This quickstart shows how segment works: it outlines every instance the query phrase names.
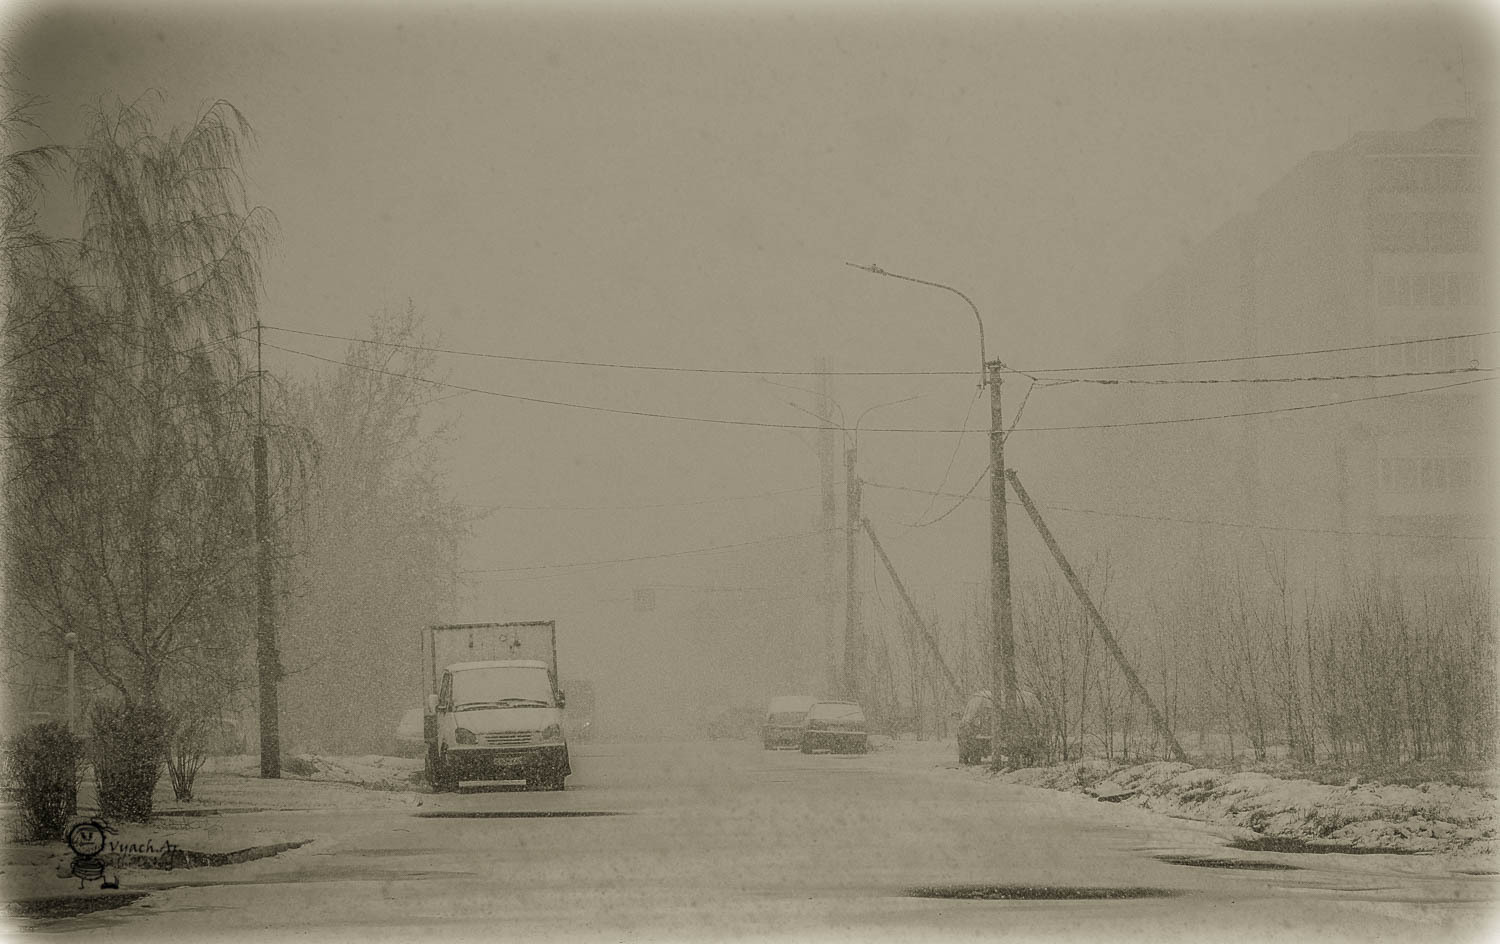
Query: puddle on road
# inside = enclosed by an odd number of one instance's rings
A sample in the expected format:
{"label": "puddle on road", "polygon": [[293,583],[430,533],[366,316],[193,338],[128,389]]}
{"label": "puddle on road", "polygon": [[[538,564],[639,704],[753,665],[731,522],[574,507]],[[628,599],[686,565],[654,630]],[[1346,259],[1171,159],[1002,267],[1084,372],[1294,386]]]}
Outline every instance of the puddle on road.
{"label": "puddle on road", "polygon": [[906,891],[907,897],[968,900],[1024,900],[1028,901],[1047,900],[1065,901],[1076,900],[1112,900],[1174,897],[1182,893],[1172,889],[1149,887],[1102,887],[1007,885],[944,885],[911,888]]}
{"label": "puddle on road", "polygon": [[415,818],[554,818],[615,816],[628,814],[616,811],[557,810],[451,810],[414,813]]}
{"label": "puddle on road", "polygon": [[1383,847],[1356,847],[1325,843],[1315,843],[1294,839],[1271,837],[1259,837],[1252,839],[1235,840],[1228,844],[1230,848],[1247,851],[1290,853],[1325,854],[1335,853],[1357,855],[1379,854],[1384,855],[1420,855],[1425,853],[1412,850]]}
{"label": "puddle on road", "polygon": [[100,911],[123,907],[147,896],[149,892],[120,892],[122,893],[81,896],[62,896],[9,902],[6,906],[6,913],[12,917],[26,919],[59,919],[76,917]]}
{"label": "puddle on road", "polygon": [[197,817],[266,812],[301,812],[295,809],[248,807],[233,808],[174,809],[158,811],[157,816],[161,818],[186,817]]}
{"label": "puddle on road", "polygon": [[1181,855],[1157,855],[1156,859],[1170,864],[1208,868],[1275,871],[1284,870],[1300,870],[1301,867],[1282,863],[1263,861]]}

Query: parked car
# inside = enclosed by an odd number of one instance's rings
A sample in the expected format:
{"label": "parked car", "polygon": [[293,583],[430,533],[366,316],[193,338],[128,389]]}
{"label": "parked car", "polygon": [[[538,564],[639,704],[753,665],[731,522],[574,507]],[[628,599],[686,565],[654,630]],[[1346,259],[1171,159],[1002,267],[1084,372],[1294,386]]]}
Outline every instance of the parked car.
{"label": "parked car", "polygon": [[[959,716],[956,736],[959,762],[966,765],[978,764],[991,754],[993,711],[991,692],[987,689],[971,694]],[[1015,764],[1028,765],[1040,762],[1046,753],[1045,726],[1041,704],[1034,693],[1026,690],[1017,690],[1019,714],[1015,731],[1017,750],[1016,756],[1011,759]]]}
{"label": "parked car", "polygon": [[762,743],[765,749],[789,748],[799,746],[803,727],[808,711],[818,700],[810,696],[788,695],[772,698],[768,704],[761,728]]}
{"label": "parked car", "polygon": [[402,712],[395,731],[393,752],[395,756],[406,757],[424,757],[426,752],[426,743],[424,735],[424,708],[418,707]]}
{"label": "parked car", "polygon": [[859,705],[851,702],[824,701],[816,703],[809,709],[800,736],[799,745],[802,753],[811,753],[817,750],[825,750],[837,753],[865,753],[869,747],[869,735],[865,716]]}

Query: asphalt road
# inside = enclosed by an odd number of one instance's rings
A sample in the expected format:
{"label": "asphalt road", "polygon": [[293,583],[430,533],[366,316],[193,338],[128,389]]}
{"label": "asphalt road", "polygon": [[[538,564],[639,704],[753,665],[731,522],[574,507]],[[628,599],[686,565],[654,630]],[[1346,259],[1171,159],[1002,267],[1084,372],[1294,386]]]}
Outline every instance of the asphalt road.
{"label": "asphalt road", "polygon": [[[499,786],[468,786],[460,794],[426,795],[406,809],[307,811],[282,815],[316,841],[270,860],[193,873],[193,885],[159,891],[124,908],[46,924],[47,935],[109,940],[510,941],[935,940],[1192,941],[1428,941],[1489,939],[1494,923],[1494,878],[1439,872],[1412,857],[1243,853],[1224,848],[1222,830],[1077,796],[990,783],[927,745],[851,757],[763,751],[754,743],[718,741],[695,744],[606,744],[574,746],[574,775],[564,793],[529,793]],[[1228,860],[1210,866],[1181,864],[1162,857]],[[1247,863],[1295,868],[1230,868]]]}

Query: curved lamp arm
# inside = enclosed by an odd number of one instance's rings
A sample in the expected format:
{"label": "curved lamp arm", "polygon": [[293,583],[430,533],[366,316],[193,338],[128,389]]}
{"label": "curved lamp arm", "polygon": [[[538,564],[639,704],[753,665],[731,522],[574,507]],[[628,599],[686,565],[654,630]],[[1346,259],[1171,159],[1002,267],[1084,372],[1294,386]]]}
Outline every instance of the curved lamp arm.
{"label": "curved lamp arm", "polygon": [[984,331],[982,319],[977,307],[967,295],[955,288],[941,283],[903,275],[887,271],[874,264],[864,266],[849,262],[844,264],[868,272],[945,290],[957,295],[965,301],[974,313],[978,325],[981,357],[981,386],[986,382],[988,361],[985,352]]}

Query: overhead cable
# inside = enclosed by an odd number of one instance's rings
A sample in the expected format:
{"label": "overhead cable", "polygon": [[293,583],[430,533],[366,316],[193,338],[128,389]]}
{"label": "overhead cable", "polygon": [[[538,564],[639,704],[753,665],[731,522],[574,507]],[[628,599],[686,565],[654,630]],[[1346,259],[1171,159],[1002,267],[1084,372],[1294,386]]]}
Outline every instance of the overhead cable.
{"label": "overhead cable", "polygon": [[[264,328],[310,337],[460,356],[542,364],[628,370],[704,374],[727,374],[761,376],[938,376],[973,377],[973,370],[793,370],[695,367],[549,358],[418,345],[294,329],[265,323]],[[1334,353],[1489,336],[1500,332],[1486,331],[1335,348],[1144,363],[1018,369],[1003,368],[1006,372],[1026,375],[1077,372],[1089,372],[1171,366],[1183,366]],[[1422,376],[1432,372],[1411,372],[1378,376]],[[1267,382],[1280,382],[1279,378],[1269,378]],[[1313,380],[1342,378],[1307,378]]]}
{"label": "overhead cable", "polygon": [[[1268,525],[1207,519],[1199,519],[1105,511],[1057,504],[1036,502],[1039,507],[1062,512],[1109,517],[1255,530],[1393,538],[1410,538],[1473,541],[1496,541],[1496,536],[1474,535],[1451,535],[1410,532],[1389,532]],[[862,485],[873,488],[931,495],[930,491],[913,487],[865,481]],[[939,495],[960,499],[960,503],[970,500],[988,503],[992,500],[985,496],[975,496],[972,488],[969,493],[961,494],[944,492]],[[1019,502],[1007,500],[1006,504],[1020,506]],[[980,476],[981,480],[989,470],[988,466]]]}
{"label": "overhead cable", "polygon": [[[745,427],[806,430],[823,430],[825,426],[705,417],[623,409],[519,395],[434,380],[416,375],[345,362],[299,350],[267,343],[265,346],[342,367],[347,367],[451,389],[525,402],[612,414]],[[1292,412],[1438,391],[1496,379],[1492,377],[1412,390],[1287,407],[1200,416],[1095,424],[1082,424],[1013,428],[1006,433],[1106,429],[1187,423]],[[864,432],[961,434],[985,430],[961,428],[871,427]]]}
{"label": "overhead cable", "polygon": [[592,567],[622,563],[696,555],[798,539],[841,529],[816,529],[808,531],[788,534],[762,539],[661,553],[617,558],[501,568],[468,569],[463,573],[480,574],[533,572],[531,571]]}

